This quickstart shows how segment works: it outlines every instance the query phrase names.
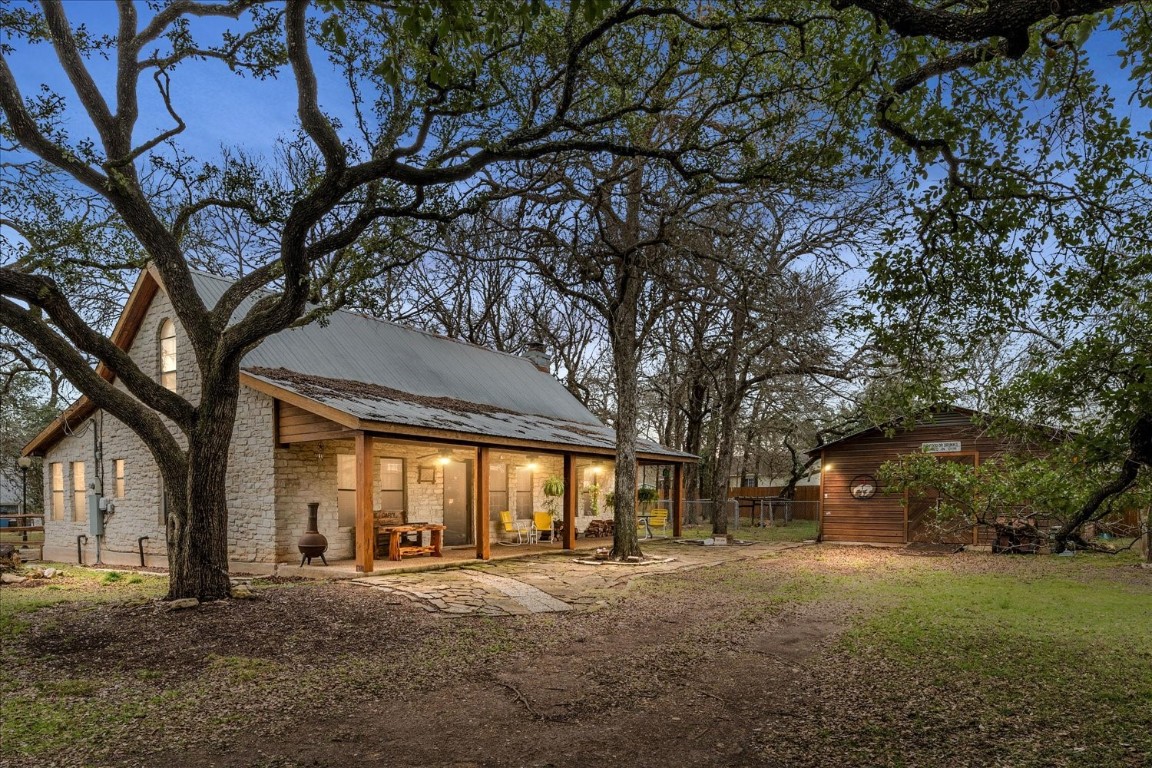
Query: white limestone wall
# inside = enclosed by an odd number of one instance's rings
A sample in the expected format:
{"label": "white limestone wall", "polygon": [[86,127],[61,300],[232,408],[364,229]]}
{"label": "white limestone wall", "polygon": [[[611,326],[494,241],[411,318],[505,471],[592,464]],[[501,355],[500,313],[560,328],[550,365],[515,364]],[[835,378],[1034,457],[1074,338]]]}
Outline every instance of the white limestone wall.
{"label": "white limestone wall", "polygon": [[[115,495],[114,460],[124,459],[124,497],[114,498],[115,512],[106,518],[105,537],[101,544],[101,561],[110,564],[139,564],[138,537],[149,537],[143,544],[148,565],[167,564],[166,533],[161,514],[161,482],[151,453],[133,431],[114,418],[99,411],[89,419],[72,427],[71,434],[47,452],[45,459],[44,490],[48,506],[45,522],[45,558],[75,563],[77,535],[88,535],[88,542],[82,548],[85,563],[96,561],[96,541],[89,533],[89,523],[75,521],[71,501],[72,480],[70,470],[72,461],[85,461],[86,482],[90,484],[103,473],[104,496],[111,498]],[[238,403],[237,419],[229,456],[228,492],[229,514],[229,557],[234,562],[272,562],[275,558],[275,526],[273,477],[270,470],[273,449],[272,398],[242,387]],[[164,318],[175,321],[177,342],[177,393],[194,403],[199,403],[199,378],[190,347],[165,293],[157,292],[128,353],[144,373],[159,378],[159,332]],[[65,498],[64,520],[51,520],[51,462],[63,462]],[[184,437],[172,426],[173,434],[182,445]],[[93,433],[99,433],[98,445],[94,445]],[[125,390],[120,381],[114,385]]]}
{"label": "white limestone wall", "polygon": [[[318,529],[329,541],[328,559],[346,559],[355,557],[354,526],[339,526],[337,470],[338,455],[355,456],[354,440],[348,439],[296,444],[275,450],[275,505],[277,512],[277,554],[281,562],[300,561],[296,543],[307,527],[307,503],[319,502]],[[385,458],[401,458],[405,464],[405,504],[409,520],[436,523],[443,523],[443,469],[437,462],[437,447],[414,443],[386,442],[379,437],[373,441],[373,510],[381,508],[379,460]],[[475,460],[475,449],[461,448],[453,452],[456,460]],[[434,469],[434,482],[419,483],[420,465]]]}
{"label": "white limestone wall", "polygon": [[[338,455],[355,456],[353,439],[296,444],[275,450],[275,506],[277,513],[277,557],[280,562],[300,562],[296,543],[307,527],[307,503],[318,502],[318,529],[329,541],[328,559],[350,559],[355,557],[354,526],[339,526],[337,471]],[[381,509],[379,459],[400,458],[405,461],[405,503],[409,520],[443,523],[444,472],[437,460],[438,446],[404,442],[389,442],[383,438],[373,440],[373,510]],[[563,458],[555,455],[536,455],[537,466],[533,473],[533,510],[548,511],[543,487],[548,476],[563,474]],[[525,455],[493,451],[492,467],[508,473],[509,494],[515,494],[515,467],[527,463]],[[612,511],[604,505],[603,498],[613,484],[612,463],[599,462],[606,469],[599,476],[601,491],[599,519],[611,519]],[[580,506],[577,529],[582,531],[593,518],[589,513],[589,499],[584,490],[583,474],[580,470],[581,483]],[[476,461],[476,450],[461,446],[453,452],[453,459]],[[499,534],[499,509],[491,509],[489,526],[494,541]],[[431,482],[419,482],[420,466],[433,470],[435,480]],[[557,499],[557,512],[562,513],[561,501]]]}
{"label": "white limestone wall", "polygon": [[[86,480],[90,485],[98,478],[97,467],[102,468],[104,497],[112,498],[116,510],[106,517],[105,536],[101,544],[101,561],[110,564],[139,564],[138,537],[149,537],[143,542],[147,565],[167,565],[166,532],[161,515],[161,484],[159,472],[149,450],[135,433],[110,415],[99,412],[78,426],[47,453],[44,494],[48,504],[45,526],[45,558],[75,563],[77,535],[90,535],[87,544],[82,546],[86,564],[96,562],[96,541],[89,533],[89,522],[75,522],[71,500],[71,462],[84,460]],[[228,488],[229,524],[229,559],[234,563],[275,561],[275,526],[273,477],[269,469],[273,457],[272,398],[247,388],[242,388],[238,404],[237,420],[229,455]],[[65,496],[64,521],[51,520],[51,473],[49,463],[58,461],[63,463]],[[115,498],[115,459],[124,460],[124,497]],[[93,443],[93,432],[99,433],[100,461]]]}

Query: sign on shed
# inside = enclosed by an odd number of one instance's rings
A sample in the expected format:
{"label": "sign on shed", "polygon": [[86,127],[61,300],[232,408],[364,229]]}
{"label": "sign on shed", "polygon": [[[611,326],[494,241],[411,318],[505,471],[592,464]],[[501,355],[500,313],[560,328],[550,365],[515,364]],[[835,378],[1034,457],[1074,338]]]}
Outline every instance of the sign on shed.
{"label": "sign on shed", "polygon": [[952,453],[961,451],[961,441],[940,441],[936,442],[925,442],[921,444],[922,451],[926,453]]}

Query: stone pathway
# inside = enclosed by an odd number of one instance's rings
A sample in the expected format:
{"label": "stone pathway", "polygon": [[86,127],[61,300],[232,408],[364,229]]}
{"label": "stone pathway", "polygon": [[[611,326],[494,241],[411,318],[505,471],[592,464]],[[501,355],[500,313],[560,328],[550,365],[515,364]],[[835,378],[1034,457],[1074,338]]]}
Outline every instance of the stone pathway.
{"label": "stone pathway", "polygon": [[522,581],[493,574],[469,569],[464,569],[461,573],[504,594],[522,605],[532,613],[560,612],[571,610],[572,606],[556,598],[541,590]]}
{"label": "stone pathway", "polygon": [[645,552],[672,560],[641,566],[611,563],[594,566],[574,562],[574,558],[549,556],[499,561],[456,569],[359,577],[351,582],[408,598],[428,611],[448,616],[509,616],[568,611],[592,606],[605,601],[605,591],[623,587],[640,577],[756,557],[798,545],[756,545],[751,547],[709,548],[682,545],[645,543]]}

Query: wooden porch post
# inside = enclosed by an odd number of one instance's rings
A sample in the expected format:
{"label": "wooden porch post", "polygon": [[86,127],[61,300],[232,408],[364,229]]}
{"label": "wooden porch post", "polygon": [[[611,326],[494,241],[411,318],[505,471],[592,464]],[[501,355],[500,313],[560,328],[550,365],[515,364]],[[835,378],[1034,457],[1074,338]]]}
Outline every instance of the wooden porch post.
{"label": "wooden porch post", "polygon": [[679,539],[682,535],[682,528],[684,501],[683,463],[677,461],[673,466],[673,485],[672,489],[673,507],[673,536]]}
{"label": "wooden porch post", "polygon": [[475,531],[476,555],[478,559],[487,560],[491,558],[490,509],[490,459],[491,449],[485,445],[477,448],[477,476],[475,485],[477,496],[475,507],[476,512],[474,529]]}
{"label": "wooden porch post", "polygon": [[563,516],[563,548],[567,550],[575,549],[576,535],[575,522],[576,524],[578,497],[577,492],[577,478],[575,462],[573,455],[566,452],[564,459],[563,469],[564,475]]}
{"label": "wooden porch post", "polygon": [[356,570],[360,572],[369,573],[374,570],[375,526],[372,506],[373,490],[373,476],[372,437],[361,430],[355,434],[355,507],[356,511],[355,528]]}

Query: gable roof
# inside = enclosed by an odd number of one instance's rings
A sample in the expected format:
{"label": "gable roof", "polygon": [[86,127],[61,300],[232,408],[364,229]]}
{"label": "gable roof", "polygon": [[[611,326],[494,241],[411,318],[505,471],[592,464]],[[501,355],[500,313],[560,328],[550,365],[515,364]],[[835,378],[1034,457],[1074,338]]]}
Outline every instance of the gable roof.
{"label": "gable roof", "polygon": [[[461,439],[494,438],[503,444],[543,444],[606,453],[614,452],[615,435],[552,376],[524,357],[498,352],[406,326],[345,311],[335,311],[323,321],[275,333],[245,355],[241,365],[241,383],[323,415],[336,411],[351,418],[341,420],[353,428],[387,431],[389,426],[430,438]],[[96,409],[83,397],[27,446],[24,453],[42,452],[63,435],[65,422],[84,419]],[[160,284],[154,270],[145,270],[126,306],[117,331],[130,315],[139,322],[157,289],[141,290],[143,283]],[[207,306],[214,306],[232,281],[200,272],[192,272],[193,284]],[[640,439],[637,447],[641,458],[692,461],[699,457]],[[238,315],[245,313],[260,296],[251,297],[236,310]],[[125,349],[135,334],[125,333]]]}
{"label": "gable roof", "polygon": [[935,416],[950,414],[955,414],[967,417],[971,420],[979,416],[985,418],[988,414],[975,410],[949,404],[940,404],[926,409],[917,416],[913,417],[909,416],[902,417],[880,424],[867,426],[816,446],[804,452],[811,456],[818,455],[822,450],[857,438],[867,434],[884,432],[888,429],[904,428],[907,432],[921,426],[928,426],[932,424]]}

